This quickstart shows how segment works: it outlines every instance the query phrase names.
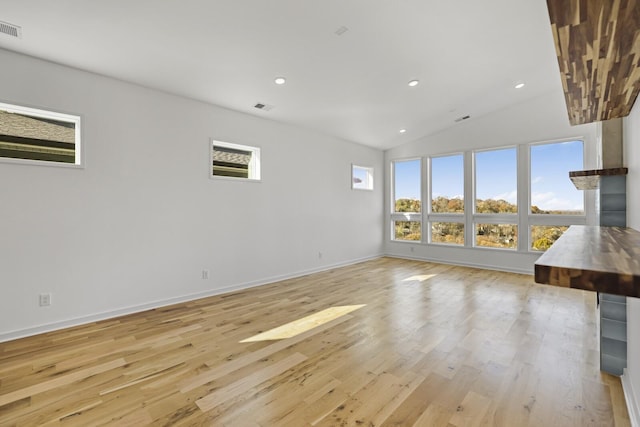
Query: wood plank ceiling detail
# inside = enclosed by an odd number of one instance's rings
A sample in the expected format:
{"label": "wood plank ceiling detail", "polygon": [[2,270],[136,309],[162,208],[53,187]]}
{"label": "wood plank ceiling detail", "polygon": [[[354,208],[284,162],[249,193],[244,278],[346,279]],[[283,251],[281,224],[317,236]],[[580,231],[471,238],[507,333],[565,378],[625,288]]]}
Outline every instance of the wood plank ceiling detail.
{"label": "wood plank ceiling detail", "polygon": [[640,89],[640,1],[634,0],[547,0],[548,8],[570,123],[574,125],[623,117],[629,114]]}

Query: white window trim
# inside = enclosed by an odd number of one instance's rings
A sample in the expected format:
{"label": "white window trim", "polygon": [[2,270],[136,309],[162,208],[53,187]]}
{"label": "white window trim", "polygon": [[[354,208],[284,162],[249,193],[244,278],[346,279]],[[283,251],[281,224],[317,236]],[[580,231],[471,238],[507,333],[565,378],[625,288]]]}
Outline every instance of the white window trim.
{"label": "white window trim", "polygon": [[[395,162],[401,162],[412,161],[416,160],[420,161],[420,191],[421,201],[423,200],[424,184],[424,179],[425,175],[424,168],[424,159],[418,156],[417,157],[413,157],[394,159],[390,161],[390,183],[391,185],[390,190],[391,194],[390,207],[390,226],[389,235],[392,242],[417,244],[425,242],[425,233],[423,217],[425,208],[423,203],[421,203],[421,212],[417,213],[403,212],[395,212],[395,203],[396,199],[395,192]],[[421,232],[421,241],[403,240],[395,239],[395,221],[411,221],[420,222]]]}
{"label": "white window trim", "polygon": [[526,144],[526,149],[522,150],[525,157],[526,173],[526,177],[527,211],[523,212],[526,222],[526,234],[524,234],[525,239],[519,239],[519,244],[525,245],[522,250],[531,253],[542,253],[531,248],[531,226],[541,225],[554,226],[584,225],[592,223],[597,215],[595,211],[595,192],[583,191],[583,200],[584,214],[580,215],[536,214],[531,213],[532,204],[531,199],[531,148],[536,146],[576,141],[581,141],[583,145],[583,167],[586,169],[593,169],[597,160],[597,153],[593,159],[589,156],[592,150],[587,140],[584,136],[577,136],[577,137],[535,142]]}
{"label": "white window trim", "polygon": [[43,160],[21,159],[0,156],[0,163],[18,164],[27,165],[65,168],[80,169],[84,169],[84,155],[83,144],[81,136],[81,123],[82,119],[80,115],[63,113],[31,107],[22,106],[8,103],[0,102],[0,109],[8,112],[47,119],[74,123],[74,129],[75,133],[74,138],[75,145],[74,149],[75,155],[74,163],[67,163]]}
{"label": "white window trim", "polygon": [[[261,171],[261,147],[244,145],[217,140],[212,138],[209,145],[209,178],[216,180],[224,180],[248,182],[262,182]],[[249,151],[252,153],[251,159],[248,166],[249,172],[249,178],[214,175],[212,166],[213,162],[213,158],[214,146],[222,147],[240,150]]]}
{"label": "white window trim", "polygon": [[[363,166],[355,164],[351,164],[351,189],[361,191],[373,191],[374,187],[374,168],[369,166]],[[366,174],[365,188],[361,188],[355,187],[354,179],[355,175],[354,174],[356,169],[364,170]]]}
{"label": "white window trim", "polygon": [[[435,158],[458,156],[462,155],[463,165],[463,206],[464,212],[467,212],[468,206],[468,198],[466,192],[466,160],[468,156],[462,151],[450,153],[428,156],[426,162],[426,170],[425,175],[427,178],[426,189],[425,198],[427,206],[425,211],[426,227],[426,234],[423,230],[424,237],[423,238],[428,244],[439,245],[444,245],[454,247],[463,247],[467,245],[466,232],[467,226],[465,218],[465,213],[434,213],[432,210],[432,191],[433,175],[432,160]],[[464,225],[465,243],[461,245],[433,242],[431,226],[431,222],[450,222],[461,223]]]}

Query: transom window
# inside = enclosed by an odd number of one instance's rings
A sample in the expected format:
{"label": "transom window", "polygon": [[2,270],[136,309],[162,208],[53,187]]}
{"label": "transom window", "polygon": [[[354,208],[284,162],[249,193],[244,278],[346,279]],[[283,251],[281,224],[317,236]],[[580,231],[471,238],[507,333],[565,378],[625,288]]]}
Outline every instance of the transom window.
{"label": "transom window", "polygon": [[261,179],[260,172],[260,149],[255,147],[213,140],[211,144],[211,177],[223,177],[258,181]]}
{"label": "transom window", "polygon": [[81,165],[80,122],[80,117],[51,111],[0,103],[0,160],[18,163],[60,165]]}

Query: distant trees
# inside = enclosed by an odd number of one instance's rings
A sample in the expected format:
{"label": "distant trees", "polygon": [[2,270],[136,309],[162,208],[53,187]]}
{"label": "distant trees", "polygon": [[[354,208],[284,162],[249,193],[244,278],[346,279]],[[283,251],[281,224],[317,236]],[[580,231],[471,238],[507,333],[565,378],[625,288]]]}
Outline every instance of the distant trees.
{"label": "distant trees", "polygon": [[395,212],[421,212],[421,200],[403,198],[396,200]]}
{"label": "distant trees", "polygon": [[[488,247],[507,248],[517,248],[518,233],[516,224],[478,224],[476,230],[476,245]],[[431,238],[433,242],[438,243],[464,244],[464,224],[456,222],[431,222]],[[562,234],[569,227],[565,226],[531,226],[531,234],[532,250],[546,251]],[[516,205],[501,199],[476,199],[476,213],[516,214],[518,210]],[[422,233],[420,221],[395,221],[395,238],[401,240],[420,241]],[[432,200],[431,211],[435,213],[464,213],[464,200],[460,198],[450,198],[439,196]],[[421,213],[421,201],[414,199],[403,198],[396,200],[395,212]],[[544,210],[532,205],[531,214],[556,214],[573,215],[583,213],[579,211]]]}

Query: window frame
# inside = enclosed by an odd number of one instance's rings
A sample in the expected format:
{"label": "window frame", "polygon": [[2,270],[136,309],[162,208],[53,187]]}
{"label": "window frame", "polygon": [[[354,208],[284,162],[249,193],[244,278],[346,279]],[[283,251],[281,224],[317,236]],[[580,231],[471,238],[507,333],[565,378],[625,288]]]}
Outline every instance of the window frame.
{"label": "window frame", "polygon": [[582,215],[550,214],[534,214],[531,212],[532,202],[531,151],[532,147],[542,145],[561,144],[567,142],[578,141],[582,142],[582,150],[583,154],[582,163],[582,169],[589,168],[586,166],[589,162],[587,145],[585,137],[580,137],[559,139],[557,140],[534,142],[527,144],[526,157],[527,172],[526,176],[527,190],[527,206],[526,215],[527,219],[526,242],[526,252],[540,254],[545,252],[532,249],[531,226],[558,226],[585,225],[589,223],[589,196],[586,191],[582,190],[583,204],[584,211]]}
{"label": "window frame", "polygon": [[[400,242],[457,248],[480,249],[484,251],[507,251],[512,253],[541,255],[542,251],[533,250],[531,239],[532,226],[560,226],[597,224],[596,195],[592,192],[584,192],[584,215],[531,214],[531,148],[538,145],[578,141],[582,142],[583,152],[582,169],[593,169],[598,161],[594,137],[576,134],[576,136],[477,149],[469,149],[447,153],[391,159],[389,164],[390,204],[389,229],[391,242]],[[516,148],[517,203],[518,213],[497,213],[475,213],[476,185],[475,152],[493,151]],[[435,213],[431,211],[433,182],[431,158],[444,157],[455,155],[463,155],[464,190],[464,213]],[[421,164],[421,213],[395,213],[395,164],[402,161],[419,160]],[[501,248],[476,245],[477,224],[499,224],[517,226],[517,243],[514,248]],[[433,222],[462,223],[464,228],[464,245],[453,243],[434,242],[431,235]],[[421,241],[395,240],[395,221],[420,221]]]}
{"label": "window frame", "polygon": [[[425,175],[427,179],[426,188],[426,198],[427,209],[425,213],[427,226],[427,243],[434,245],[438,245],[450,247],[465,247],[467,240],[466,235],[467,231],[466,216],[468,209],[468,198],[466,192],[466,166],[467,156],[465,152],[454,152],[452,153],[440,154],[427,156],[426,166],[427,170]],[[432,192],[433,188],[433,169],[432,162],[434,158],[453,157],[456,156],[462,156],[463,204],[463,213],[445,212],[432,212],[432,206],[433,196]],[[462,245],[454,243],[434,242],[432,235],[432,223],[463,223],[464,242]]]}
{"label": "window frame", "polygon": [[0,156],[0,163],[40,166],[80,169],[84,169],[85,165],[84,154],[84,147],[82,135],[82,116],[78,114],[65,113],[41,108],[32,107],[4,102],[0,102],[0,110],[21,115],[50,120],[65,122],[74,124],[74,163],[69,163],[50,160],[24,159]]}
{"label": "window frame", "polygon": [[[374,168],[369,166],[363,166],[352,163],[351,168],[351,189],[359,191],[374,191]],[[362,170],[366,173],[365,188],[356,187],[354,179],[356,178],[355,173],[356,170]]]}
{"label": "window frame", "polygon": [[[390,165],[391,188],[390,213],[390,239],[392,242],[411,243],[421,243],[425,241],[425,229],[423,220],[424,210],[423,196],[424,190],[424,162],[422,157],[410,157],[391,160]],[[419,171],[420,169],[419,183],[420,187],[419,198],[421,208],[421,212],[396,212],[395,209],[396,202],[395,187],[395,164],[399,162],[416,161],[416,159],[419,163]],[[419,222],[421,231],[421,239],[417,241],[413,240],[399,240],[395,238],[395,225],[396,221],[400,221]]]}
{"label": "window frame", "polygon": [[[514,248],[504,248],[483,246],[477,244],[476,234],[477,226],[481,224],[506,225],[515,225],[518,231],[516,237],[518,243],[520,239],[520,231],[519,216],[522,210],[519,200],[520,189],[519,183],[521,174],[519,166],[519,158],[522,145],[509,145],[506,146],[472,150],[472,166],[471,170],[472,192],[472,198],[471,202],[472,208],[471,220],[472,226],[470,230],[470,235],[473,236],[470,244],[472,247],[484,250],[489,249],[497,250],[516,251],[520,248],[517,244]],[[516,203],[517,211],[514,213],[478,213],[476,204],[478,188],[477,187],[477,153],[495,151],[510,150],[515,148],[516,186]]]}
{"label": "window frame", "polygon": [[[246,182],[262,182],[261,165],[261,148],[259,147],[240,144],[223,141],[212,138],[211,137],[209,145],[209,178],[216,180],[226,180]],[[248,168],[248,177],[237,177],[221,175],[215,175],[213,171],[214,152],[216,146],[231,149],[251,152],[251,159]]]}

